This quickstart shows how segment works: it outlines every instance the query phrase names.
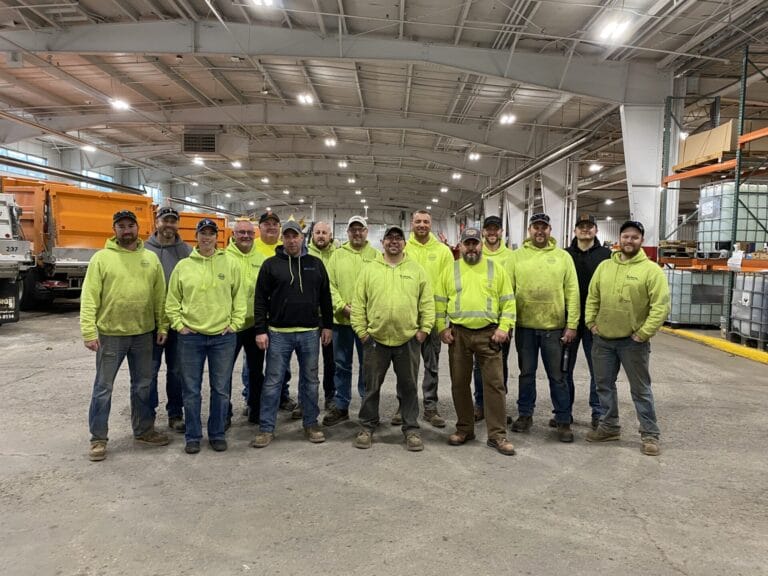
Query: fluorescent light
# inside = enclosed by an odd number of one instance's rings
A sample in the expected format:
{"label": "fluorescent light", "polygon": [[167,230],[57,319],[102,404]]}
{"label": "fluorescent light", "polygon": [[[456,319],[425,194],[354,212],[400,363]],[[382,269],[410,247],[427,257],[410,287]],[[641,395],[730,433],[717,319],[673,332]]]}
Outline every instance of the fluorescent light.
{"label": "fluorescent light", "polygon": [[267,206],[265,209],[266,212],[271,212],[271,207]]}
{"label": "fluorescent light", "polygon": [[363,192],[359,189],[356,189],[355,192],[356,195],[361,195],[362,193]]}
{"label": "fluorescent light", "polygon": [[516,122],[516,116],[513,114],[502,114],[499,119],[499,123],[505,125],[512,124]]}
{"label": "fluorescent light", "polygon": [[453,172],[451,176],[453,180],[460,180],[462,176],[461,173],[457,172]]}
{"label": "fluorescent light", "polygon": [[199,185],[199,183],[194,181],[192,183],[191,181],[191,186],[196,187],[200,186]]}
{"label": "fluorescent light", "polygon": [[193,158],[193,164],[198,165],[204,165],[204,161],[202,157],[197,156]]}
{"label": "fluorescent light", "polygon": [[337,141],[333,138],[328,137],[330,138],[325,138],[324,142],[327,147],[334,147],[337,145]]}
{"label": "fluorescent light", "polygon": [[630,24],[629,20],[618,21],[614,20],[606,23],[602,29],[600,35],[600,39],[608,41],[617,42],[623,38]]}
{"label": "fluorescent light", "polygon": [[305,201],[305,199],[304,198],[300,198],[299,201],[299,203],[304,203]]}
{"label": "fluorescent light", "polygon": [[428,210],[432,210],[432,206],[431,205],[427,205],[426,208]]}
{"label": "fluorescent light", "polygon": [[342,160],[338,162],[338,167],[341,168],[347,168],[348,164],[346,161]]}
{"label": "fluorescent light", "polygon": [[447,186],[444,186],[440,187],[440,192],[442,193],[446,193],[448,192],[448,188]]}
{"label": "fluorescent light", "polygon": [[242,165],[240,161],[234,161],[232,162],[231,163],[232,167],[238,169],[242,167]]}
{"label": "fluorescent light", "polygon": [[92,145],[84,145],[82,146],[81,147],[81,151],[82,150],[89,153],[96,152],[96,147],[95,147]]}
{"label": "fluorescent light", "polygon": [[231,193],[227,193],[226,192],[225,197],[230,198],[232,197],[232,194]]}
{"label": "fluorescent light", "polygon": [[253,4],[258,7],[272,7],[274,3],[274,0],[252,0]]}
{"label": "fluorescent light", "polygon": [[593,173],[598,172],[603,169],[602,165],[598,163],[591,163],[589,166],[589,171]]}
{"label": "fluorescent light", "polygon": [[185,200],[189,201],[193,201],[195,199],[191,196],[187,196],[186,195]]}
{"label": "fluorescent light", "polygon": [[114,109],[123,111],[128,110],[130,109],[130,105],[125,101],[120,99],[113,99],[109,102]]}
{"label": "fluorescent light", "polygon": [[288,195],[290,194],[290,190],[288,189],[283,189],[282,192],[284,195]]}
{"label": "fluorescent light", "polygon": [[312,95],[308,93],[302,93],[297,96],[297,98],[300,104],[307,105],[311,105],[314,103],[314,99]]}
{"label": "fluorescent light", "polygon": [[479,153],[475,152],[471,152],[470,154],[469,152],[468,159],[471,161],[475,161],[479,160],[481,156]]}
{"label": "fluorescent light", "polygon": [[224,205],[218,204],[217,207],[219,209],[223,209],[225,208]]}
{"label": "fluorescent light", "polygon": [[432,203],[438,203],[439,201],[439,199],[435,197],[434,197],[431,199]]}
{"label": "fluorescent light", "polygon": [[679,134],[679,138],[684,141],[685,140],[689,137],[690,134],[688,132],[682,131]]}
{"label": "fluorescent light", "polygon": [[249,201],[248,204],[250,206],[254,206],[255,204],[255,202],[253,201]]}
{"label": "fluorescent light", "polygon": [[614,219],[610,216],[606,216],[606,221],[611,221]]}
{"label": "fluorescent light", "polygon": [[269,178],[265,176],[260,179],[261,183],[266,184],[270,183],[269,182]]}
{"label": "fluorescent light", "polygon": [[606,206],[607,205],[611,205],[614,204],[614,200],[609,198],[608,197],[605,201]]}
{"label": "fluorescent light", "polygon": [[354,184],[356,183],[356,179],[353,177],[351,177],[347,180],[349,184]]}
{"label": "fluorescent light", "polygon": [[367,202],[365,198],[363,198],[362,200],[361,198],[361,203],[365,204]]}

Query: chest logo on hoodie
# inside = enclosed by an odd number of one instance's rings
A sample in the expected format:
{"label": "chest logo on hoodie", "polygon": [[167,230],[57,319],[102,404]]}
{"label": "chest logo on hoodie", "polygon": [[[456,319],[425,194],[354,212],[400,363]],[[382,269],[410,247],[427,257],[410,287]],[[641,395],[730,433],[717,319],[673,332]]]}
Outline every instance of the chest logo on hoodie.
{"label": "chest logo on hoodie", "polygon": [[144,268],[148,268],[150,265],[149,261],[145,260],[142,259],[140,265]]}
{"label": "chest logo on hoodie", "polygon": [[217,277],[221,280],[225,280],[225,275],[222,273],[218,273]]}

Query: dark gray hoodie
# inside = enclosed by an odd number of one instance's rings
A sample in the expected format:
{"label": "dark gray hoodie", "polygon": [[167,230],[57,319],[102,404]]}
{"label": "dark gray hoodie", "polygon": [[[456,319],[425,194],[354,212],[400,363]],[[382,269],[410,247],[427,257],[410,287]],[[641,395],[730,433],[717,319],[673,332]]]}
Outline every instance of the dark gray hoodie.
{"label": "dark gray hoodie", "polygon": [[172,272],[177,263],[190,255],[192,248],[181,240],[177,233],[175,243],[170,245],[161,245],[157,238],[157,232],[154,232],[144,244],[144,247],[158,256],[163,269],[167,286]]}

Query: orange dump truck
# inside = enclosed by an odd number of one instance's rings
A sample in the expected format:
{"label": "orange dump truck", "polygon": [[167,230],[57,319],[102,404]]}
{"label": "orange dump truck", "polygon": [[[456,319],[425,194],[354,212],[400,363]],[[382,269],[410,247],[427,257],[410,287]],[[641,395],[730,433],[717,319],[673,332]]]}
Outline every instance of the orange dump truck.
{"label": "orange dump truck", "polygon": [[153,230],[154,219],[151,199],[145,196],[123,193],[96,191],[60,183],[5,177],[0,182],[1,192],[13,196],[21,211],[20,220],[23,240],[30,242],[35,264],[22,274],[21,308],[25,309],[51,301],[56,297],[78,297],[90,257],[99,249],[103,248],[106,239],[112,235],[112,215],[119,210],[127,209],[133,211],[138,218],[140,237],[145,240]]}
{"label": "orange dump truck", "polygon": [[183,241],[191,246],[196,246],[196,226],[199,220],[203,218],[209,218],[217,223],[219,230],[217,241],[217,247],[222,249],[226,248],[232,233],[231,229],[227,226],[227,222],[225,218],[216,214],[191,212],[179,212],[179,228],[178,232],[180,237]]}

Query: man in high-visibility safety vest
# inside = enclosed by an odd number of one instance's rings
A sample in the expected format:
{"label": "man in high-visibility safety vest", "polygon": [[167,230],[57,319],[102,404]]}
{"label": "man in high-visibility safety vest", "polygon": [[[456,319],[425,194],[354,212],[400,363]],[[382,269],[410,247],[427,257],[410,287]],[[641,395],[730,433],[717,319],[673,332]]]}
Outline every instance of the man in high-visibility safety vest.
{"label": "man in high-visibility safety vest", "polygon": [[509,338],[516,316],[515,300],[509,277],[502,267],[482,255],[482,234],[475,227],[463,230],[460,241],[461,258],[443,272],[435,287],[436,323],[442,342],[449,344],[449,360],[453,400],[457,415],[456,432],[450,435],[449,444],[459,446],[474,438],[474,407],[470,384],[473,367],[473,359],[477,358],[482,375],[487,426],[487,445],[506,455],[514,455],[514,445],[506,438],[506,415],[501,352],[501,347]]}

